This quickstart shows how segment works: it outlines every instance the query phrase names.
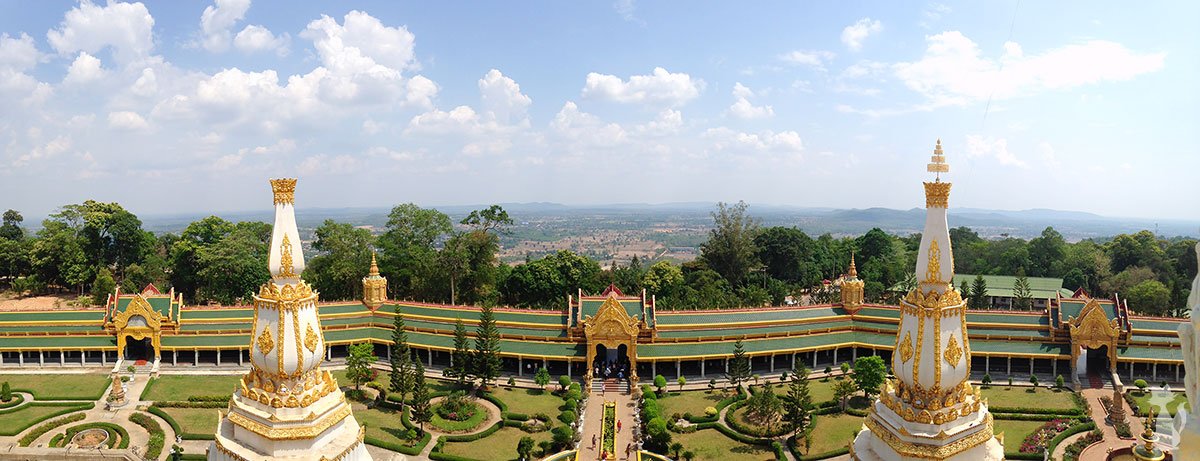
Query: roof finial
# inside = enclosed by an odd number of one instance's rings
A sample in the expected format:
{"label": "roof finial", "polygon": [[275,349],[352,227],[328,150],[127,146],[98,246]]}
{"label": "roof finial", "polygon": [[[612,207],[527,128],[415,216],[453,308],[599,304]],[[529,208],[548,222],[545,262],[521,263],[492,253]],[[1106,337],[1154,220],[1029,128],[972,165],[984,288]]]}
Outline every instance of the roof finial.
{"label": "roof finial", "polygon": [[933,172],[937,175],[935,180],[940,182],[940,173],[949,172],[949,165],[946,163],[944,153],[940,141],[938,137],[931,161],[927,167],[927,172]]}
{"label": "roof finial", "polygon": [[850,264],[847,275],[853,278],[857,278],[857,274],[854,251],[852,251],[851,259]]}
{"label": "roof finial", "polygon": [[371,276],[379,276],[379,271],[376,260],[376,253],[372,250],[372,257],[370,269],[369,274]]}

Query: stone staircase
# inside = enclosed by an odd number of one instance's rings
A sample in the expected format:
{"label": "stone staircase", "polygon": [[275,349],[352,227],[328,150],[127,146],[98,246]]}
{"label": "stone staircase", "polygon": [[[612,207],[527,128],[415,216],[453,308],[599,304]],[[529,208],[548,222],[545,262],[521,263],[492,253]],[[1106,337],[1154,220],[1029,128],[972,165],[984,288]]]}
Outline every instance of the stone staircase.
{"label": "stone staircase", "polygon": [[614,378],[607,379],[593,378],[591,389],[595,392],[611,393],[615,392],[629,394],[630,389],[628,380],[618,380]]}

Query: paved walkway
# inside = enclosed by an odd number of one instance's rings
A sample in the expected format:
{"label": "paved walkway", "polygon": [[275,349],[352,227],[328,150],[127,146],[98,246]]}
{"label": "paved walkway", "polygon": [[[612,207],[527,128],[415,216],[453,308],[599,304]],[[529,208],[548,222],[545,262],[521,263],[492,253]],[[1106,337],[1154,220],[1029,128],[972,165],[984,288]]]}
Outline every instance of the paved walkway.
{"label": "paved walkway", "polygon": [[[1101,397],[1107,396],[1112,397],[1112,389],[1103,388],[1101,389],[1086,389],[1081,392],[1088,404],[1091,418],[1102,432],[1104,437],[1102,441],[1087,448],[1081,453],[1080,461],[1105,461],[1109,449],[1127,447],[1135,442],[1131,440],[1123,440],[1117,437],[1114,427],[1105,422],[1106,414],[1100,401]],[[1136,434],[1141,433],[1144,429],[1142,422],[1138,418],[1126,417],[1130,425],[1131,433]],[[1129,409],[1127,403],[1122,402],[1128,415]],[[1065,449],[1066,441],[1059,446]],[[1056,454],[1061,453],[1056,448]]]}
{"label": "paved walkway", "polygon": [[[590,394],[584,407],[584,415],[582,437],[579,447],[581,460],[600,460],[600,447],[602,443],[601,428],[603,424],[603,408],[606,401],[616,402],[616,418],[621,424],[621,429],[616,434],[614,445],[617,452],[615,457],[610,456],[608,460],[636,460],[636,450],[631,451],[632,456],[626,456],[625,448],[633,443],[633,427],[635,423],[635,416],[638,412],[637,403],[630,393],[614,392],[607,392],[603,394],[597,391]],[[595,446],[591,445],[594,436],[596,442]]]}

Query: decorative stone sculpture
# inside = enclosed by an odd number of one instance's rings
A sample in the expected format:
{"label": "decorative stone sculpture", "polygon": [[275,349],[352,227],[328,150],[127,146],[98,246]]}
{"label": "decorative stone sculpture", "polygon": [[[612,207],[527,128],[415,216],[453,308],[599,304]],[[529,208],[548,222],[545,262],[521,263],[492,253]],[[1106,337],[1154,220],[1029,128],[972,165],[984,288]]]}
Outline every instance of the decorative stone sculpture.
{"label": "decorative stone sculpture", "polygon": [[123,384],[119,376],[114,375],[108,400],[109,405],[112,407],[119,407],[126,404],[126,395],[123,386]]}
{"label": "decorative stone sculpture", "polygon": [[[1193,414],[1185,416],[1185,425],[1180,435],[1179,453],[1200,453],[1200,416],[1200,382],[1200,273],[1193,282],[1187,304],[1191,309],[1191,318],[1190,322],[1182,324],[1178,331],[1181,342],[1185,369],[1184,386],[1188,402]],[[1197,259],[1200,263],[1200,242],[1196,246]]]}

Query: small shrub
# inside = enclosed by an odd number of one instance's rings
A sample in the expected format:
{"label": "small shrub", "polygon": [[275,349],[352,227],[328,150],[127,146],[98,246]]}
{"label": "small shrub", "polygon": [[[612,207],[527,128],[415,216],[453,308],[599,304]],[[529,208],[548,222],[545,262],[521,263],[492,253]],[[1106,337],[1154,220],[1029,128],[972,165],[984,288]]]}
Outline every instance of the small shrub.
{"label": "small shrub", "polygon": [[1134,386],[1135,386],[1140,390],[1138,391],[1144,392],[1147,387],[1148,387],[1148,383],[1143,379],[1138,379],[1134,381]]}
{"label": "small shrub", "polygon": [[705,415],[710,416],[715,416],[719,413],[717,409],[715,407],[709,406],[704,409]]}

